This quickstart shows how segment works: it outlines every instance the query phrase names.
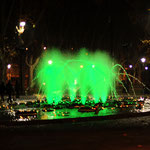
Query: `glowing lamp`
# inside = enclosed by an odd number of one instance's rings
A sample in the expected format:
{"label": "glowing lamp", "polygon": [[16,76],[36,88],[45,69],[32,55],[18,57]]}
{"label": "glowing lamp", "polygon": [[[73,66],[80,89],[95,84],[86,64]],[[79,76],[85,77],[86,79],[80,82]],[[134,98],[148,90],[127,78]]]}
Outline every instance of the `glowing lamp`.
{"label": "glowing lamp", "polygon": [[129,68],[132,68],[134,66],[130,65],[129,64]]}
{"label": "glowing lamp", "polygon": [[17,25],[16,28],[18,32],[19,37],[22,33],[24,33],[25,28],[24,28],[26,24],[26,22],[25,21],[21,21],[19,24],[19,28]]}
{"label": "glowing lamp", "polygon": [[19,27],[23,27],[27,24],[26,23],[25,21],[21,21],[19,25],[21,26]]}
{"label": "glowing lamp", "polygon": [[141,62],[144,63],[146,62],[146,58],[142,57],[144,58],[141,58]]}
{"label": "glowing lamp", "polygon": [[146,65],[145,70],[148,70],[148,67]]}
{"label": "glowing lamp", "polygon": [[7,67],[9,70],[11,68],[11,64],[8,64]]}

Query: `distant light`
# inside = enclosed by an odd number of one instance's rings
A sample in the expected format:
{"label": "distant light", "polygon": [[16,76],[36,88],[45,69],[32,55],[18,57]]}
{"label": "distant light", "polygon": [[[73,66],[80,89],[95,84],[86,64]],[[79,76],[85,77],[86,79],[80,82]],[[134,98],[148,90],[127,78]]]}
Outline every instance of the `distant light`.
{"label": "distant light", "polygon": [[146,65],[145,70],[148,70],[148,67]]}
{"label": "distant light", "polygon": [[49,59],[48,64],[52,64],[53,63],[51,59],[50,61]]}
{"label": "distant light", "polygon": [[33,24],[33,28],[35,28],[35,24]]}
{"label": "distant light", "polygon": [[141,62],[144,63],[146,62],[146,58],[142,57],[144,58],[141,58]]}
{"label": "distant light", "polygon": [[130,65],[129,64],[129,68],[132,68],[134,66]]}
{"label": "distant light", "polygon": [[28,49],[29,48],[26,48],[26,52]]}
{"label": "distant light", "polygon": [[26,23],[25,21],[21,21],[20,24],[21,27],[23,27],[27,24]]}
{"label": "distant light", "polygon": [[92,68],[95,68],[95,65],[92,65]]}
{"label": "distant light", "polygon": [[47,48],[45,45],[43,49],[46,50]]}
{"label": "distant light", "polygon": [[11,68],[11,64],[8,64],[7,67],[9,70]]}
{"label": "distant light", "polygon": [[139,101],[140,100],[144,100],[144,97],[140,97]]}
{"label": "distant light", "polygon": [[43,83],[44,86],[46,83]]}
{"label": "distant light", "polygon": [[80,64],[80,68],[83,68],[85,66],[81,65]]}

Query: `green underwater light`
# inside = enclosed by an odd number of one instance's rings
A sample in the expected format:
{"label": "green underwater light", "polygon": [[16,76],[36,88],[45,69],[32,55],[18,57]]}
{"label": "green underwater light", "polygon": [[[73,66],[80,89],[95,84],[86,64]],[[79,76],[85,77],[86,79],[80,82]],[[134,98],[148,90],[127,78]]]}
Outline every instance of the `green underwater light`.
{"label": "green underwater light", "polygon": [[70,98],[71,101],[74,101],[76,97],[80,95],[82,104],[86,104],[85,103],[89,95],[93,97],[93,98],[96,104],[97,103],[101,100],[104,104],[106,102],[108,94],[110,94],[110,91],[114,89],[114,85],[113,85],[115,78],[115,74],[112,70],[112,61],[110,57],[105,53],[97,51],[98,52],[93,53],[87,52],[87,50],[82,48],[78,54],[74,56],[64,55],[57,49],[51,49],[48,53],[48,51],[44,53],[42,58],[37,68],[37,77],[40,88],[40,92],[47,96],[47,100],[49,104],[53,103],[58,104],[61,100],[64,94],[68,94]]}

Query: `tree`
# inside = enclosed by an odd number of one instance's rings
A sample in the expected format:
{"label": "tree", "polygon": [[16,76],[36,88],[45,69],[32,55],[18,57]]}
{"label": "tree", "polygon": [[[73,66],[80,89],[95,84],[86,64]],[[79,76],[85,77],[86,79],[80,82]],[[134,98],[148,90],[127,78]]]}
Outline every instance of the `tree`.
{"label": "tree", "polygon": [[0,10],[0,22],[1,20],[0,27],[0,80],[6,81],[6,76],[7,64],[10,63],[11,63],[12,59],[17,55],[16,48],[16,41],[17,43],[15,36],[14,28],[15,20],[14,22],[16,15],[14,11],[13,13],[13,8],[15,5],[15,1],[10,1],[9,5],[8,5],[7,1],[1,1]]}
{"label": "tree", "polygon": [[35,61],[33,61],[33,55],[29,56],[31,57],[26,56],[26,63],[29,68],[29,88],[32,88],[34,85],[33,78],[34,74],[34,70],[38,63],[40,59],[40,57],[37,57]]}
{"label": "tree", "polygon": [[25,62],[26,64],[29,68],[29,90],[31,90],[31,87],[32,89],[35,83],[33,82],[34,76],[34,70],[38,63],[40,59],[40,57],[42,50],[43,47],[41,45],[41,41],[36,38],[38,37],[37,34],[36,29],[31,28],[27,30],[25,30],[25,32],[22,37],[22,38],[24,42],[24,46],[26,46],[26,55]]}

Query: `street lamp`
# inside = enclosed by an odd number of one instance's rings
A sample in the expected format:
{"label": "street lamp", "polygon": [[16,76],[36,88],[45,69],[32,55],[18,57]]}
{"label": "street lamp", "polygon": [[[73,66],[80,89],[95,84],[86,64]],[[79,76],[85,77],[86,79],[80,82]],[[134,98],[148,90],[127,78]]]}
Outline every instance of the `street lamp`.
{"label": "street lamp", "polygon": [[25,21],[21,21],[19,25],[21,26],[19,27],[23,27],[27,24],[26,23]]}
{"label": "street lamp", "polygon": [[11,69],[11,64],[9,64],[7,65],[8,71],[8,77],[7,75],[9,81],[10,79],[11,81],[11,74],[10,67]]}
{"label": "street lamp", "polygon": [[25,21],[21,21],[19,24],[19,28],[17,25],[16,28],[18,32],[19,37],[22,33],[24,33],[26,22]]}
{"label": "street lamp", "polygon": [[42,48],[45,50],[48,48],[45,46]]}
{"label": "street lamp", "polygon": [[[23,63],[24,59],[23,61],[24,58],[22,53],[23,53],[20,47],[20,76],[19,74],[20,78],[20,82],[21,86],[20,84],[21,89],[21,93],[24,93],[24,76],[23,67]],[[22,38],[21,39],[21,34],[23,34],[25,30],[26,22],[24,21],[20,21],[19,24],[19,26],[16,26],[16,29],[18,33],[19,42],[20,46],[23,46],[24,44],[24,42]],[[28,50],[28,48],[25,49]]]}
{"label": "street lamp", "polygon": [[11,64],[8,64],[7,67],[9,70],[11,68]]}
{"label": "street lamp", "polygon": [[141,62],[144,63],[146,62],[146,58],[142,57],[144,58],[141,58]]}
{"label": "street lamp", "polygon": [[148,70],[148,67],[146,65],[145,70]]}
{"label": "street lamp", "polygon": [[129,65],[130,70],[133,66],[131,65]]}

